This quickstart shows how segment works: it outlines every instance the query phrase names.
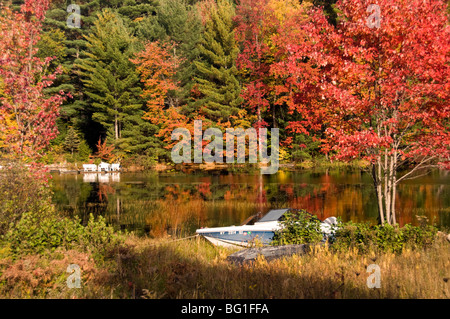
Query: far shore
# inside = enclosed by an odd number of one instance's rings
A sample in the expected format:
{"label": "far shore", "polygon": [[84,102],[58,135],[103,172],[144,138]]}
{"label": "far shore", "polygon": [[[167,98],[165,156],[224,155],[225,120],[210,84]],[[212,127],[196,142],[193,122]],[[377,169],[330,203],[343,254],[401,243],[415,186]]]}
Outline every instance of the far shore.
{"label": "far shore", "polygon": [[[177,171],[182,171],[186,172],[195,171],[206,171],[229,170],[239,170],[250,171],[259,169],[261,167],[267,165],[262,163],[254,164],[247,164],[249,163],[239,164],[218,163],[186,164],[156,163],[147,167],[140,165],[129,165],[121,166],[120,172],[139,172],[154,171],[158,172]],[[280,163],[279,168],[283,170],[316,169],[315,168],[362,168],[367,167],[368,163],[361,161],[348,163],[340,162],[334,162],[323,160],[307,160],[302,162],[296,162]],[[60,162],[62,163],[49,164],[43,165],[52,173],[70,174],[91,173],[105,173],[104,171],[90,172],[85,172],[82,165],[85,163],[76,163]]]}

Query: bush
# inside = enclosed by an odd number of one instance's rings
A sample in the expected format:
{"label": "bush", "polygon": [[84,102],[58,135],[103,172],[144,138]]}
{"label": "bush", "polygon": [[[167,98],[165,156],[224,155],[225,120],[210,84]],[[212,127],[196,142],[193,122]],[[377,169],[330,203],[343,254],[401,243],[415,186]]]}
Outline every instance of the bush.
{"label": "bush", "polygon": [[290,211],[285,214],[281,222],[282,228],[275,232],[272,243],[274,245],[298,244],[311,243],[315,243],[319,242],[324,238],[320,227],[321,221],[315,216],[310,214],[304,210],[299,210],[297,211]]}
{"label": "bush", "polygon": [[147,153],[143,155],[135,154],[137,155],[126,156],[123,158],[122,163],[124,167],[133,167],[131,166],[139,167],[146,170],[146,169],[150,169],[155,166],[154,165],[158,163],[158,156],[149,152],[145,152]]}
{"label": "bush", "polygon": [[26,213],[17,224],[15,228],[10,230],[4,237],[4,241],[7,242],[13,255],[30,254],[40,254],[48,250],[53,251],[57,248],[71,249],[103,255],[109,253],[121,243],[121,239],[120,235],[115,233],[112,227],[106,225],[104,218],[100,216],[96,221],[91,213],[87,226],[81,225],[79,218],[58,217],[53,215],[43,217],[35,213]]}
{"label": "bush", "polygon": [[[387,225],[382,226],[378,225],[373,226],[368,223],[341,222],[338,218],[338,224],[333,226],[334,234],[327,239],[334,250],[345,251],[352,248],[362,253],[373,251],[378,251],[400,253],[406,248],[417,249],[427,247],[433,244],[437,234],[437,228],[423,223],[418,226],[408,224],[402,227]],[[281,221],[282,229],[276,231],[271,245],[301,244],[308,243],[317,243],[324,239],[323,235],[320,228],[321,221],[315,216],[310,214],[303,210],[288,212]]]}
{"label": "bush", "polygon": [[106,224],[104,218],[100,216],[96,221],[92,214],[86,226],[82,225],[79,218],[71,219],[67,217],[62,217],[57,214],[52,203],[50,190],[43,181],[33,176],[27,167],[19,163],[8,163],[0,172],[0,237],[3,241],[4,246],[8,246],[13,255],[30,254],[40,254],[47,250],[52,251],[59,247],[67,249],[75,249],[96,254],[104,255],[111,251],[121,242],[121,235],[115,233],[113,228]]}
{"label": "bush", "polygon": [[24,213],[33,211],[43,214],[51,210],[51,198],[49,190],[42,181],[33,176],[27,167],[20,163],[12,163],[2,164],[4,167],[0,172],[0,236],[5,234],[10,229],[19,221]]}
{"label": "bush", "polygon": [[335,227],[335,233],[330,242],[332,243],[334,248],[339,249],[347,249],[351,247],[357,248],[358,250],[365,251],[370,247],[372,247],[374,244],[375,233],[369,223],[352,223],[354,222],[343,223],[339,221],[337,227]]}
{"label": "bush", "polygon": [[426,225],[415,226],[408,224],[403,227],[388,225],[383,226],[379,225],[371,226],[367,223],[357,223],[349,222],[347,223],[340,223],[336,229],[332,242],[334,249],[339,250],[347,250],[350,248],[355,248],[361,252],[367,252],[370,250],[374,250],[386,252],[401,253],[404,248],[408,247],[413,249],[422,248],[432,245],[435,239],[437,232],[437,227]]}
{"label": "bush", "polygon": [[90,148],[84,139],[80,142],[78,149],[76,160],[78,161],[85,162],[89,161],[89,156],[90,156],[92,152]]}

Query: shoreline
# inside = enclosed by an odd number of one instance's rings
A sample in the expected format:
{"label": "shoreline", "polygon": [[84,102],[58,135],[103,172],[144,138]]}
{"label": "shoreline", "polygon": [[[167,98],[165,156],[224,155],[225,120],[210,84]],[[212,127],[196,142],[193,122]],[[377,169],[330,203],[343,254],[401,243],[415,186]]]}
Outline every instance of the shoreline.
{"label": "shoreline", "polygon": [[[158,163],[148,167],[133,165],[123,166],[120,171],[84,171],[82,168],[83,163],[72,163],[62,162],[64,163],[50,164],[43,165],[48,169],[50,173],[71,174],[94,173],[107,173],[130,172],[145,172],[151,171],[156,172],[179,171],[185,172],[198,171],[236,170],[250,171],[257,170],[267,165],[261,163],[255,164],[250,164],[246,163],[242,164],[215,163],[189,164],[174,164]],[[309,161],[281,163],[279,165],[279,169],[284,170],[300,170],[319,169],[342,168],[364,169],[368,164],[368,163],[361,161],[347,163],[343,162],[335,162],[320,160],[307,160]]]}
{"label": "shoreline", "polygon": [[[13,261],[5,251],[0,257],[3,283],[0,287],[1,298],[116,299],[272,299],[314,299],[319,298],[342,299],[400,299],[421,298],[444,299],[448,297],[448,276],[446,270],[449,253],[447,242],[437,242],[427,249],[406,249],[400,254],[370,251],[362,255],[353,249],[345,251],[334,251],[326,247],[315,247],[310,254],[288,256],[273,260],[268,260],[262,256],[247,264],[236,264],[229,261],[228,256],[236,251],[214,246],[200,238],[178,241],[166,238],[157,239],[141,238],[129,235],[122,246],[109,257],[95,257],[89,252],[61,249],[41,255],[22,255]],[[66,271],[68,262],[79,264],[81,269],[81,289],[71,289],[67,285],[68,275]],[[371,275],[368,271],[368,264],[378,265],[381,276],[381,290],[367,284]],[[26,264],[27,272],[13,272]],[[46,277],[39,276],[45,270]]]}

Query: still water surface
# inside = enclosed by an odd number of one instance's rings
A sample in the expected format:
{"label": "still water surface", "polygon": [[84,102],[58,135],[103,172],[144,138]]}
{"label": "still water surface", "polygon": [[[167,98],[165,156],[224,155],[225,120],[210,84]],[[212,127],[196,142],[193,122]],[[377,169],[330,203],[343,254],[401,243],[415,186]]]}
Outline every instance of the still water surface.
{"label": "still water surface", "polygon": [[[54,192],[54,201],[59,209],[70,215],[78,215],[85,221],[89,218],[89,214],[102,215],[112,224],[123,229],[133,230],[141,234],[146,233],[156,237],[168,234],[187,235],[193,234],[198,227],[239,225],[248,217],[258,212],[265,213],[272,208],[280,208],[289,207],[303,209],[315,214],[322,220],[330,216],[338,216],[347,221],[376,223],[378,215],[375,196],[370,176],[359,171],[342,169],[315,171],[281,171],[272,175],[260,175],[259,171],[252,173],[217,171],[184,173],[180,172],[148,173],[111,173],[53,174],[52,185]],[[418,224],[417,215],[427,217],[429,222],[441,227],[450,227],[450,173],[446,171],[435,171],[426,176],[402,183],[398,188],[397,211],[397,220],[402,226],[406,223]]]}

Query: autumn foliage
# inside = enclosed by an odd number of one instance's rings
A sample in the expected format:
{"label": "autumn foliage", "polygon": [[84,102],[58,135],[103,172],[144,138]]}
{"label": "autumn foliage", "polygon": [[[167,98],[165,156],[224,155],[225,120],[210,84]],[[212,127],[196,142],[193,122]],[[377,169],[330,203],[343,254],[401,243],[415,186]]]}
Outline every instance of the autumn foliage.
{"label": "autumn foliage", "polygon": [[177,109],[175,104],[171,101],[167,99],[169,91],[178,89],[177,83],[174,78],[178,66],[181,61],[170,52],[175,49],[173,44],[161,43],[157,41],[147,43],[144,50],[137,54],[136,58],[131,61],[136,64],[136,68],[139,73],[144,86],[142,97],[147,101],[147,110],[143,117],[153,123],[161,125],[160,136],[164,137],[166,141],[170,141],[170,134],[174,128],[179,127],[186,123],[185,118]]}
{"label": "autumn foliage", "polygon": [[93,158],[97,158],[103,160],[107,162],[111,162],[115,160],[117,158],[116,157],[114,153],[115,148],[114,145],[108,145],[107,143],[107,139],[105,139],[102,144],[101,138],[100,137],[96,145],[97,151],[94,155],[90,156]]}
{"label": "autumn foliage", "polygon": [[[248,106],[256,112],[262,125],[267,125],[261,118],[261,112],[267,112],[270,108],[281,107],[298,116],[287,123],[286,130],[295,134],[310,134],[317,131],[322,137],[322,150],[339,160],[363,159],[369,161],[378,199],[381,223],[396,224],[395,213],[396,184],[405,179],[416,176],[417,171],[438,165],[449,167],[450,151],[449,119],[450,69],[449,63],[450,47],[450,31],[445,3],[441,1],[418,1],[385,0],[375,1],[381,11],[379,28],[369,23],[371,0],[341,0],[336,3],[337,25],[330,24],[321,9],[306,3],[284,2],[273,0],[242,0],[237,9],[237,35],[243,47],[237,63],[247,80],[243,94]],[[410,167],[409,172],[400,176],[397,171]],[[292,141],[291,136],[286,136],[285,144]]]}
{"label": "autumn foliage", "polygon": [[[396,185],[402,180],[412,177],[420,170],[440,165],[446,167],[450,166],[450,136],[448,119],[450,112],[450,67],[449,63],[450,49],[450,29],[445,11],[446,3],[439,1],[377,1],[381,11],[380,28],[369,27],[367,9],[371,2],[363,0],[354,1],[342,0],[337,3],[340,21],[335,29],[323,22],[320,39],[325,63],[322,93],[326,101],[323,106],[326,117],[323,125],[327,128],[324,143],[326,149],[334,152],[337,159],[346,160],[361,158],[369,161],[379,203],[381,223],[396,224],[395,211]],[[400,175],[398,170],[410,167],[408,173]]]}
{"label": "autumn foliage", "polygon": [[[435,167],[450,168],[449,100],[450,96],[450,34],[448,6],[443,0],[339,0],[331,7],[327,1],[263,0],[217,1],[204,0],[192,5],[178,0],[165,2],[148,16],[133,5],[113,14],[121,26],[120,37],[113,32],[109,37],[108,24],[95,23],[91,30],[86,20],[86,33],[96,32],[111,43],[108,56],[116,58],[125,47],[130,49],[121,61],[120,75],[134,80],[110,87],[133,90],[133,101],[127,104],[127,114],[123,118],[124,137],[119,136],[117,110],[102,108],[94,111],[98,94],[92,91],[76,103],[86,108],[71,111],[64,120],[79,124],[78,130],[91,140],[91,146],[116,122],[116,148],[129,155],[135,150],[163,159],[169,152],[149,148],[170,148],[173,142],[170,138],[174,129],[184,127],[193,132],[193,120],[200,119],[211,126],[224,130],[230,126],[279,128],[285,153],[295,148],[302,149],[314,144],[316,154],[323,152],[333,160],[348,161],[362,159],[368,162],[376,193],[381,223],[396,224],[396,195],[398,183]],[[45,94],[61,71],[47,72],[53,57],[37,58],[37,45],[49,0],[31,1],[27,0],[18,13],[3,5],[0,15],[0,146],[6,154],[36,161],[57,133],[56,121],[64,94]],[[105,83],[115,83],[121,77],[115,72],[109,72],[107,77],[98,82],[100,89],[113,96]],[[91,74],[115,63],[106,63],[87,69]],[[94,65],[95,54],[82,58],[86,65]],[[89,80],[73,85],[89,89]],[[95,49],[103,54],[102,43]],[[145,136],[145,143],[136,138]],[[99,143],[100,150],[107,145]]]}
{"label": "autumn foliage", "polygon": [[14,12],[8,7],[1,4],[0,23],[0,77],[3,83],[2,88],[2,95],[0,99],[0,138],[2,148],[6,150],[7,154],[16,158],[35,161],[41,156],[43,151],[57,134],[56,120],[59,113],[59,108],[64,98],[62,94],[54,94],[49,96],[44,93],[44,89],[51,85],[56,76],[61,70],[58,68],[55,73],[48,74],[47,69],[52,57],[41,59],[36,56],[37,50],[36,45],[40,37],[41,27],[48,4],[46,0],[26,1],[21,7],[20,12]]}

